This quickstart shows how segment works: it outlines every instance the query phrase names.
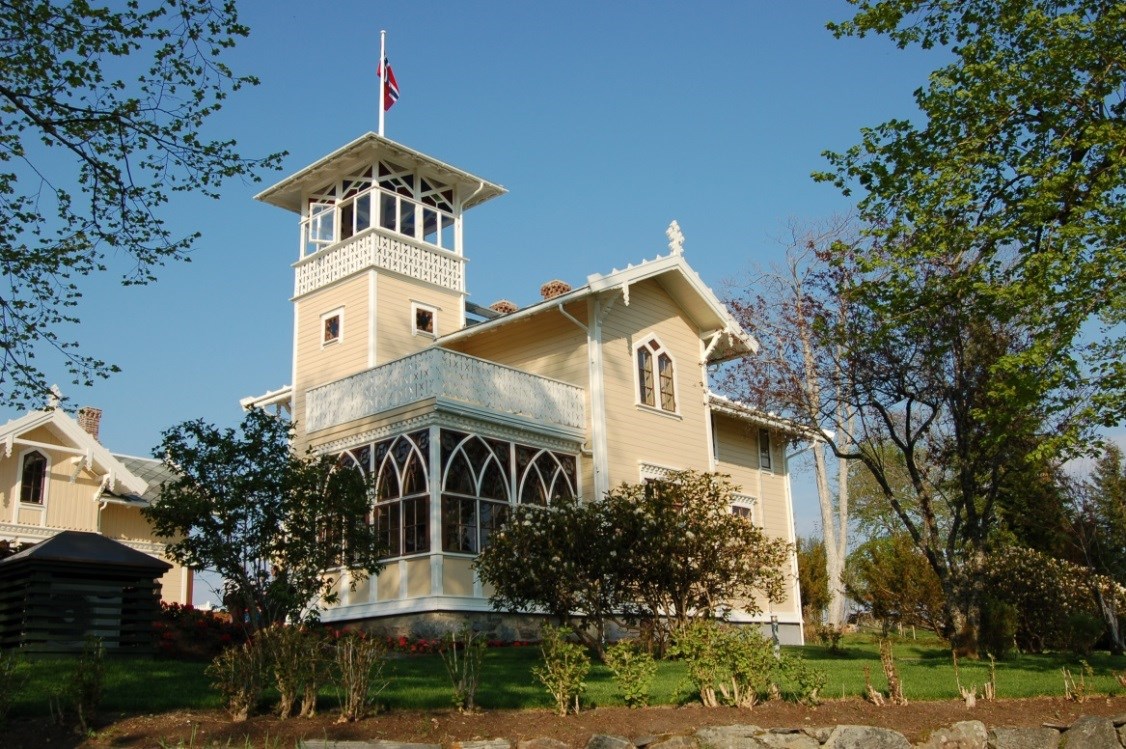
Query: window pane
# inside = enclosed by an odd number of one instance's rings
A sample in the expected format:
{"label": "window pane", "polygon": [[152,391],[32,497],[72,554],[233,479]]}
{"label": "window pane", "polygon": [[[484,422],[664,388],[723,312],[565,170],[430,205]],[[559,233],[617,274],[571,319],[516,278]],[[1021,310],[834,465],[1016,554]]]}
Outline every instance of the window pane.
{"label": "window pane", "polygon": [[471,553],[477,553],[477,533],[476,500],[463,498],[443,496],[442,518],[443,550],[452,552]]}
{"label": "window pane", "polygon": [[428,526],[429,518],[428,499],[424,497],[403,500],[403,554],[429,552],[429,539]]}
{"label": "window pane", "polygon": [[637,355],[638,371],[639,395],[640,402],[646,405],[655,405],[652,365],[652,357],[649,351],[644,348],[640,348]]}
{"label": "window pane", "polygon": [[661,396],[661,409],[668,411],[676,411],[673,378],[673,368],[671,358],[666,354],[661,354],[658,358],[659,376]]}
{"label": "window pane", "polygon": [[30,504],[43,504],[47,462],[45,457],[36,450],[24,456],[21,483],[21,501]]}
{"label": "window pane", "polygon": [[496,460],[492,459],[489,463],[481,483],[480,496],[504,501],[508,500],[508,481],[507,477]]}
{"label": "window pane", "polygon": [[492,534],[501,528],[507,521],[509,513],[509,504],[480,501],[480,536],[479,549],[484,550],[488,545]]}
{"label": "window pane", "polygon": [[375,509],[375,517],[377,533],[380,541],[387,551],[387,556],[392,557],[399,556],[401,552],[400,539],[400,502],[392,502],[387,504],[377,505]]}
{"label": "window pane", "polygon": [[473,475],[464,452],[459,451],[450,463],[446,473],[444,490],[472,496],[476,494]]}

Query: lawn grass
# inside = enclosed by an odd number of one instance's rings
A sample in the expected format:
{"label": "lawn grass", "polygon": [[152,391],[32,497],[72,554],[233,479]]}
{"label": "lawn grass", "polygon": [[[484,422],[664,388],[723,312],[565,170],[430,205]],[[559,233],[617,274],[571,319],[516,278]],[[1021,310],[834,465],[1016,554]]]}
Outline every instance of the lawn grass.
{"label": "lawn grass", "polygon": [[[221,699],[204,673],[205,662],[140,659],[108,659],[103,712],[155,713],[178,709],[208,709],[221,707]],[[551,708],[553,703],[532,672],[540,658],[538,647],[494,648],[487,652],[477,703],[485,709]],[[442,661],[438,655],[393,656],[383,673],[390,683],[376,700],[392,710],[450,708],[452,691]],[[827,699],[862,696],[864,689],[864,666],[869,666],[876,689],[886,687],[875,637],[856,634],[846,639],[844,652],[835,654],[823,647],[785,648],[788,653],[801,654],[809,664],[826,672],[827,684],[821,695]],[[949,649],[935,637],[897,640],[894,651],[905,694],[910,701],[959,698]],[[1017,655],[996,664],[998,698],[1063,696],[1062,668],[1069,668],[1076,681],[1084,673],[1080,656],[1064,653]],[[56,657],[25,661],[18,670],[28,679],[13,701],[12,717],[48,715],[50,699],[64,687],[76,661],[72,658]],[[652,689],[652,704],[676,704],[691,700],[683,662],[661,662]],[[1121,694],[1113,673],[1126,671],[1126,659],[1098,651],[1085,658],[1094,674],[1085,678],[1088,694]],[[588,676],[584,703],[594,706],[623,705],[608,668],[596,663]],[[976,685],[979,690],[988,678],[989,662],[963,660],[959,663],[962,686]],[[336,709],[337,699],[332,686],[321,689],[320,706],[326,710]],[[267,692],[267,702],[275,696]]]}

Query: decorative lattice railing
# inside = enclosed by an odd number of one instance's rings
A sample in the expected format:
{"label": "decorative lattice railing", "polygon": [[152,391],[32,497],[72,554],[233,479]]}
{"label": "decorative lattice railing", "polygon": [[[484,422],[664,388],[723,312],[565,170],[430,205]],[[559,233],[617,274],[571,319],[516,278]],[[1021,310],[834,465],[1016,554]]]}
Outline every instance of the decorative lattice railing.
{"label": "decorative lattice railing", "polygon": [[583,391],[579,387],[441,348],[432,348],[334,382],[308,390],[306,401],[306,422],[308,431],[313,432],[432,398],[454,402],[496,413],[521,417],[531,422],[580,431],[584,425]]}
{"label": "decorative lattice railing", "polygon": [[295,296],[304,295],[367,268],[383,269],[459,292],[464,290],[464,258],[450,252],[399,236],[389,236],[376,228],[327,249],[308,256],[298,262],[295,267]]}

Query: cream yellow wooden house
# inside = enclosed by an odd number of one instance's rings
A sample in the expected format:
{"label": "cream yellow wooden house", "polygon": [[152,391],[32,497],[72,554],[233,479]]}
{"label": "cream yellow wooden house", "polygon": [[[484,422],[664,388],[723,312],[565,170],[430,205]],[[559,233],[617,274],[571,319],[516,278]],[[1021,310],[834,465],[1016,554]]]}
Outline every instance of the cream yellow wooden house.
{"label": "cream yellow wooden house", "polygon": [[[520,309],[505,300],[486,308],[468,302],[464,235],[466,211],[505,192],[504,188],[370,132],[261,193],[257,198],[300,216],[300,249],[295,268],[293,385],[244,401],[244,406],[279,406],[290,410],[297,425],[296,446],[341,457],[378,477],[373,517],[392,552],[385,571],[351,591],[342,588],[341,603],[324,612],[325,621],[368,620],[426,623],[450,614],[490,611],[487,595],[470,564],[514,503],[545,503],[564,493],[595,500],[613,486],[687,469],[728,472],[743,489],[733,511],[747,514],[774,536],[794,541],[785,446],[792,436],[785,423],[709,392],[708,365],[755,352],[757,345],[685,261],[679,228],[670,225],[668,255],[588,279],[575,289],[559,280],[543,284],[540,301]],[[777,619],[784,642],[803,640],[796,573],[787,600],[769,606],[756,620]]]}
{"label": "cream yellow wooden house", "polygon": [[45,540],[64,530],[95,532],[174,565],[160,580],[162,600],[169,602],[191,603],[193,579],[192,571],[166,558],[163,546],[139,511],[158,496],[160,483],[168,475],[158,460],[113,454],[97,441],[101,412],[91,408],[80,409],[77,420],[59,408],[43,411],[34,411],[0,426],[0,540],[12,547]]}

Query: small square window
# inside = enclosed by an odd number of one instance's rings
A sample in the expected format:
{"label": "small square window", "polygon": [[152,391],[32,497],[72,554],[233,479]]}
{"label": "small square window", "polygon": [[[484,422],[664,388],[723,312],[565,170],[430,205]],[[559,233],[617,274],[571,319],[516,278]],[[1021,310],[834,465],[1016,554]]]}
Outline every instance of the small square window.
{"label": "small square window", "polygon": [[343,311],[339,309],[331,312],[327,313],[321,317],[322,325],[322,346],[334,343],[341,340],[343,331]]}
{"label": "small square window", "polygon": [[419,335],[436,336],[438,327],[437,315],[438,309],[417,303],[412,303],[413,325],[413,330],[414,334]]}

